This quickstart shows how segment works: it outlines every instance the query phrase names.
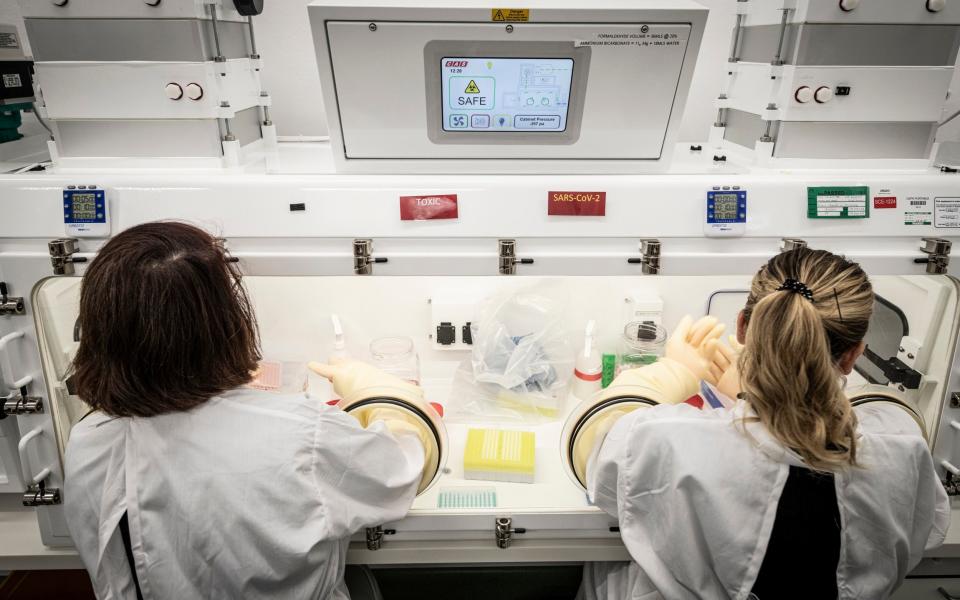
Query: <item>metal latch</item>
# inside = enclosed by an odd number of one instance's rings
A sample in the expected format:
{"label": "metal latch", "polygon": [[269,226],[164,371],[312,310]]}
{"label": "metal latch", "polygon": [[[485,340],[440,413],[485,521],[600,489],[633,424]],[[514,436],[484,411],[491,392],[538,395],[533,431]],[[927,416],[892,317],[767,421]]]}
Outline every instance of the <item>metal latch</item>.
{"label": "metal latch", "polygon": [[522,534],[526,533],[526,528],[512,528],[512,518],[508,517],[501,517],[496,519],[496,527],[495,531],[497,548],[506,549],[511,545],[513,534]]}
{"label": "metal latch", "polygon": [[516,272],[516,264],[522,264],[526,265],[535,263],[533,258],[516,258],[516,240],[512,239],[500,239],[498,242],[499,264],[499,273],[502,275],[514,275]]}
{"label": "metal latch", "polygon": [[42,481],[37,484],[29,486],[23,495],[22,504],[26,507],[32,507],[56,505],[61,504],[60,488],[47,488]]}
{"label": "metal latch", "polygon": [[919,249],[929,256],[913,260],[916,264],[927,264],[926,272],[929,274],[947,274],[952,246],[952,242],[941,238],[922,238],[924,245]]}
{"label": "metal latch", "polygon": [[782,238],[780,244],[780,252],[788,252],[799,249],[808,247],[808,242],[798,238]]}
{"label": "metal latch", "polygon": [[369,275],[373,273],[373,264],[384,263],[388,262],[388,259],[384,257],[372,257],[373,247],[373,239],[355,239],[353,242],[354,266],[355,273],[359,275]]}
{"label": "metal latch", "polygon": [[10,415],[14,415],[33,414],[43,412],[43,402],[41,397],[27,396],[25,387],[18,391],[8,396],[1,398],[2,402],[0,406],[0,418]]}
{"label": "metal latch", "polygon": [[375,527],[366,528],[366,545],[368,550],[374,551],[379,550],[382,546],[384,536],[396,534],[396,530],[390,529],[385,530],[379,525]]}
{"label": "metal latch", "polygon": [[87,258],[72,256],[78,251],[77,246],[78,240],[75,238],[58,238],[47,243],[54,275],[73,275],[75,272],[74,264],[86,262]]}
{"label": "metal latch", "polygon": [[14,297],[8,296],[8,288],[5,282],[0,281],[0,316],[5,315],[21,315],[25,313],[25,305],[22,297]]}
{"label": "metal latch", "polygon": [[641,239],[640,250],[641,258],[628,258],[628,264],[642,264],[642,273],[648,275],[654,275],[659,274],[661,266],[661,242],[656,239]]}

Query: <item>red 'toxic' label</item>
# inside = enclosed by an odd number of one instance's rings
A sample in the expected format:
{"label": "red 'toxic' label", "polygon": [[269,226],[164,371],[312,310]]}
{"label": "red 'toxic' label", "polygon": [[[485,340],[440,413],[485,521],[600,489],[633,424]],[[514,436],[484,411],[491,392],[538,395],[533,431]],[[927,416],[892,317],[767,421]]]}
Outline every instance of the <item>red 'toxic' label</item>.
{"label": "red 'toxic' label", "polygon": [[874,197],[874,209],[893,209],[897,208],[897,197]]}
{"label": "red 'toxic' label", "polygon": [[605,216],[606,198],[606,192],[584,192],[562,191],[549,191],[548,196],[548,215],[553,216]]}
{"label": "red 'toxic' label", "polygon": [[400,215],[402,221],[416,221],[442,219],[458,219],[458,199],[456,194],[449,194],[445,195],[413,196],[400,196]]}

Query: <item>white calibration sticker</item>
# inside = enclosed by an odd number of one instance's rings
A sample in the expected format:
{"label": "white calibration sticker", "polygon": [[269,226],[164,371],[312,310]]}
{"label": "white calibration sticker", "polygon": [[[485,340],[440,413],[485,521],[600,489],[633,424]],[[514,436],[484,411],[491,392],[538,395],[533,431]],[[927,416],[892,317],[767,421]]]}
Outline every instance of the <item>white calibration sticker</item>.
{"label": "white calibration sticker", "polygon": [[17,88],[22,87],[22,82],[21,78],[19,74],[13,73],[15,74],[2,74],[2,80],[4,88]]}
{"label": "white calibration sticker", "polygon": [[941,198],[939,197],[935,199],[934,224],[936,228],[960,228],[960,197]]}

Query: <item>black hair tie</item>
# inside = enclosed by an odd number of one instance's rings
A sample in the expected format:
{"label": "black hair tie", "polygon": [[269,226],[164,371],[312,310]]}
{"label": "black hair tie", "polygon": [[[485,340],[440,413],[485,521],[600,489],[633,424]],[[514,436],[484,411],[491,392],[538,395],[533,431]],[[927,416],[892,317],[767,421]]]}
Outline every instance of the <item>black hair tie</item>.
{"label": "black hair tie", "polygon": [[799,294],[813,303],[813,293],[804,283],[788,277],[776,291],[788,291]]}

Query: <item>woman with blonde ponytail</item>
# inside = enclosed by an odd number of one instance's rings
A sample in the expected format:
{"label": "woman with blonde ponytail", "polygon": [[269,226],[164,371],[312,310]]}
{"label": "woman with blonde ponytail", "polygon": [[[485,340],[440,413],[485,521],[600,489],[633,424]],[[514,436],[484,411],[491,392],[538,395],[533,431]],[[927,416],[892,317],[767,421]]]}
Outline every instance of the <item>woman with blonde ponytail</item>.
{"label": "woman with blonde ponytail", "polygon": [[[686,328],[667,355],[672,379],[668,390],[657,373],[629,375],[662,404],[648,410],[618,411],[587,433],[594,450],[581,450],[590,496],[595,504],[619,519],[621,534],[634,562],[587,564],[580,597],[589,600],[726,599],[788,600],[889,598],[927,550],[944,542],[951,507],[937,475],[922,431],[906,412],[892,404],[874,403],[854,409],[844,393],[845,379],[862,353],[874,303],[871,283],[859,265],[825,251],[801,249],[776,255],[755,275],[747,303],[738,318],[736,350],[716,343],[720,330],[704,320]],[[705,380],[727,408],[701,410],[691,405],[684,394]]]}

